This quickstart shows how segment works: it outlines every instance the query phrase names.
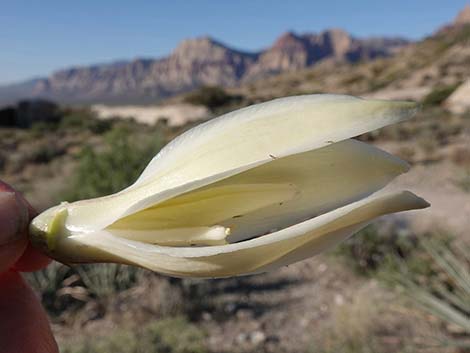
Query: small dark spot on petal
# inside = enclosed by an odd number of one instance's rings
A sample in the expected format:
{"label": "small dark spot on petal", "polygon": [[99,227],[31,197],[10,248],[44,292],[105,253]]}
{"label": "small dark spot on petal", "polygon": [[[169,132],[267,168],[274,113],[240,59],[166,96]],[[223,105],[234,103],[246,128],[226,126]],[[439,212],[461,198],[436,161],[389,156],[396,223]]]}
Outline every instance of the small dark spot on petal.
{"label": "small dark spot on petal", "polygon": [[268,155],[274,160],[278,158],[277,157],[271,154]]}
{"label": "small dark spot on petal", "polygon": [[242,215],[236,215],[231,218],[240,218],[244,216]]}

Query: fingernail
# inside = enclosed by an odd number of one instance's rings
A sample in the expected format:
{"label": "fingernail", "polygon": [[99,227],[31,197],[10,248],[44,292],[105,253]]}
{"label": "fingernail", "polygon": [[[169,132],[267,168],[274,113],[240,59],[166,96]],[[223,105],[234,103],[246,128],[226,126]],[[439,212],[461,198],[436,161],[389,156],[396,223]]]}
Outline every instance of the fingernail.
{"label": "fingernail", "polygon": [[13,242],[23,235],[28,223],[28,210],[20,202],[14,192],[0,192],[0,246]]}

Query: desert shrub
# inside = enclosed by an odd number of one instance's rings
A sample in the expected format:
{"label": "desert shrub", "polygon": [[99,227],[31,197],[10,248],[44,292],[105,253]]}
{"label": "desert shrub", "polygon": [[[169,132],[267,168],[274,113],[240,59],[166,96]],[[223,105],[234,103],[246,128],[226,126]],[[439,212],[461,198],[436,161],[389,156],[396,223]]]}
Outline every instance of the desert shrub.
{"label": "desert shrub", "polygon": [[157,321],[148,325],[145,331],[147,342],[149,342],[149,346],[154,347],[155,352],[194,353],[202,353],[207,352],[204,343],[205,333],[199,328],[193,324],[189,323],[185,318],[180,316],[181,317],[170,318],[163,320]]}
{"label": "desert shrub", "polygon": [[144,271],[139,268],[131,266],[116,264],[94,264],[90,265],[82,265],[75,268],[80,277],[85,289],[89,295],[100,300],[104,304],[113,296],[120,291],[128,289],[135,285],[138,282],[140,274]]}
{"label": "desert shrub", "polygon": [[46,268],[32,273],[25,274],[26,279],[39,295],[43,305],[49,314],[54,317],[59,316],[66,312],[70,313],[79,309],[87,302],[91,300],[95,301],[100,306],[100,310],[104,313],[112,298],[116,296],[119,292],[129,289],[138,284],[142,270],[135,267],[113,264],[103,264],[83,265],[70,267],[54,262]]}
{"label": "desert shrub", "polygon": [[468,193],[470,192],[470,168],[467,168],[463,170],[457,178],[455,182],[456,185],[462,190]]}
{"label": "desert shrub", "polygon": [[0,151],[0,172],[4,170],[6,166],[7,162],[7,156],[6,158],[5,154]]}
{"label": "desert shrub", "polygon": [[185,102],[196,105],[201,105],[205,106],[211,110],[214,110],[223,106],[229,105],[235,101],[241,100],[241,96],[234,96],[229,94],[222,88],[214,86],[204,86],[189,94],[184,98]]}
{"label": "desert shrub", "polygon": [[467,147],[456,147],[452,152],[450,157],[451,157],[452,162],[460,166],[467,167],[470,169],[470,151]]}
{"label": "desert shrub", "polygon": [[470,121],[470,110],[468,110],[464,112],[461,116],[462,120],[466,121]]}
{"label": "desert shrub", "polygon": [[33,137],[37,137],[49,132],[54,131],[56,131],[57,127],[57,123],[56,122],[52,122],[38,121],[39,122],[34,122],[30,127],[30,132]]}
{"label": "desert shrub", "polygon": [[424,281],[432,279],[438,272],[433,264],[433,260],[422,244],[431,241],[437,241],[441,244],[448,245],[452,243],[454,239],[452,235],[445,233],[427,233],[417,236],[405,228],[398,228],[393,224],[381,226],[379,222],[379,225],[373,224],[368,226],[338,247],[334,254],[342,256],[344,261],[355,270],[358,274],[367,275],[372,275],[376,278],[380,279],[385,285],[394,285],[396,281],[396,276],[401,270],[404,264],[416,277]]}
{"label": "desert shrub", "polygon": [[352,85],[360,82],[364,80],[365,78],[363,74],[359,72],[354,72],[356,73],[353,73],[343,79],[343,84],[346,85]]}
{"label": "desert shrub", "polygon": [[349,288],[343,297],[344,302],[339,302],[329,306],[329,316],[327,321],[318,326],[318,330],[313,333],[307,348],[306,352],[311,353],[400,353],[423,352],[436,352],[432,350],[422,350],[424,344],[415,338],[425,336],[430,332],[426,319],[408,311],[397,311],[398,297],[388,288],[384,288],[376,281],[363,281],[359,287]]}
{"label": "desert shrub", "polygon": [[138,329],[121,329],[108,336],[86,339],[76,342],[69,342],[61,347],[61,352],[66,353],[106,353],[110,352],[117,353],[203,353],[207,352],[204,341],[205,337],[205,333],[195,325],[188,322],[186,318],[182,317],[174,317],[153,322]]}
{"label": "desert shrub", "polygon": [[458,86],[459,85],[447,85],[449,86],[444,86],[436,87],[428,94],[427,94],[423,100],[423,105],[428,106],[439,105],[447,99],[455,90]]}
{"label": "desert shrub", "polygon": [[64,130],[87,130],[95,134],[102,134],[108,131],[112,128],[112,121],[108,120],[101,120],[96,118],[93,113],[87,110],[77,110],[71,111],[65,113],[61,120],[59,124],[59,129]]}
{"label": "desert shrub", "polygon": [[[348,353],[369,353],[386,352],[389,350],[381,346],[376,331],[384,328],[379,326],[381,322],[380,317],[382,315],[379,301],[375,298],[371,298],[370,293],[366,293],[366,290],[362,290],[362,295],[356,295],[348,304],[333,306],[331,314],[331,326],[321,333],[320,337],[309,345],[308,353],[331,353],[335,352]],[[364,300],[364,296],[367,296],[367,300]]]}
{"label": "desert shrub", "polygon": [[38,146],[33,147],[26,153],[25,158],[28,162],[40,164],[44,164],[48,163],[55,158],[64,154],[65,150],[57,146],[52,143],[48,144],[42,144]]}
{"label": "desert shrub", "polygon": [[[343,247],[342,254],[346,256],[349,263],[362,273],[373,275],[385,289],[397,289],[420,308],[426,311],[441,321],[440,328],[440,334],[433,337],[429,337],[426,344],[430,347],[438,345],[456,345],[460,347],[470,347],[470,265],[469,248],[461,245],[457,247],[453,245],[454,238],[448,234],[423,234],[414,239],[406,240],[403,246],[401,241],[383,245],[377,244],[380,232],[373,226],[368,226],[359,236],[354,245],[346,243]],[[312,349],[312,352],[376,352],[376,342],[367,338],[374,337],[354,330],[350,330],[353,334],[347,335],[344,330],[340,329],[341,335],[333,335],[331,349]],[[366,263],[375,264],[371,269],[367,269]],[[339,322],[346,322],[347,315]],[[358,260],[350,256],[359,256]],[[349,305],[344,306],[349,310]]]}
{"label": "desert shrub", "polygon": [[61,131],[63,132],[80,130],[81,131],[89,131],[95,134],[102,134],[108,131],[113,127],[113,120],[103,120],[97,119],[95,115],[90,111],[86,109],[66,109],[58,112],[57,119],[50,121],[41,121],[33,122],[29,129],[30,133],[32,137],[39,137],[47,133]]}
{"label": "desert shrub", "polygon": [[368,226],[339,246],[335,252],[343,258],[354,270],[360,274],[369,274],[373,273],[389,263],[389,257],[393,255],[402,258],[407,258],[417,246],[417,240],[408,231],[400,229],[393,229],[393,227],[385,227],[379,228],[379,226],[373,224]]}
{"label": "desert shrub", "polygon": [[[456,116],[450,113],[440,106],[427,106],[420,110],[413,119],[402,124],[392,125],[379,130],[373,131],[360,136],[359,139],[363,141],[389,140],[394,141],[418,141],[421,148],[424,152],[429,151],[429,147],[433,148],[448,144],[456,136],[462,133],[464,128],[464,119]],[[426,145],[427,142],[433,146]]]}
{"label": "desert shrub", "polygon": [[424,135],[417,138],[417,143],[420,149],[422,150],[425,157],[426,158],[433,156],[438,149],[439,147],[439,141],[429,136]]}
{"label": "desert shrub", "polygon": [[446,337],[440,338],[441,344],[470,348],[470,264],[469,247],[460,245],[457,247],[447,241],[428,239],[421,242],[422,250],[429,258],[427,271],[424,275],[422,269],[418,270],[407,261],[401,263],[400,271],[396,273],[395,279],[407,297],[419,307],[442,321],[445,325]]}
{"label": "desert shrub", "polygon": [[75,299],[67,282],[73,279],[74,273],[72,269],[55,261],[47,267],[39,271],[24,274],[26,279],[40,297],[42,304],[49,314],[54,317],[59,315],[65,310],[74,310],[80,307],[84,302]]}
{"label": "desert shrub", "polygon": [[445,244],[451,243],[454,239],[451,235],[444,233],[426,233],[417,235],[412,233],[408,228],[399,225],[378,223],[380,224],[371,224],[338,247],[335,253],[341,255],[346,262],[359,274],[366,275],[372,275],[386,282],[398,271],[404,262],[416,273],[425,278],[432,273],[431,262],[431,258],[423,249],[421,242],[427,239],[435,239],[440,241]]}
{"label": "desert shrub", "polygon": [[203,312],[212,312],[216,311],[214,299],[210,292],[213,290],[214,283],[209,282],[205,280],[185,278],[184,279],[172,278],[168,280],[173,289],[173,292],[179,293],[182,299],[179,309],[187,315],[189,319],[194,321],[200,319]]}
{"label": "desert shrub", "polygon": [[64,111],[63,115],[60,122],[60,128],[65,129],[82,128],[90,120],[94,119],[90,111],[84,110],[71,110],[69,111]]}
{"label": "desert shrub", "polygon": [[71,341],[66,344],[62,345],[60,351],[63,353],[138,353],[150,353],[155,352],[149,349],[140,351],[138,338],[134,332],[129,330],[121,329],[116,331],[111,335],[103,337],[95,337],[88,339],[84,339],[77,341]]}
{"label": "desert shrub", "polygon": [[413,161],[414,158],[416,154],[416,149],[410,146],[403,146],[399,148],[396,154],[399,158],[401,158],[409,162]]}
{"label": "desert shrub", "polygon": [[134,135],[125,127],[117,126],[105,135],[106,141],[106,145],[103,150],[97,151],[89,147],[84,148],[79,157],[79,164],[75,175],[71,183],[63,193],[62,198],[71,201],[101,196],[113,193],[121,190],[128,186],[135,181],[150,160],[158,151],[162,145],[161,138],[154,134],[148,137]]}

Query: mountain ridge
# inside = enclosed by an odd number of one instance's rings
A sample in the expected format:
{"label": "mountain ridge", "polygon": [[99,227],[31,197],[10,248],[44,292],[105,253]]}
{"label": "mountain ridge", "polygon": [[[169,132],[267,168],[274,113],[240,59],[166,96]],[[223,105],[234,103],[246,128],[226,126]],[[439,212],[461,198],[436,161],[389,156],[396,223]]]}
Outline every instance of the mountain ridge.
{"label": "mountain ridge", "polygon": [[203,85],[213,85],[229,87],[286,72],[306,68],[326,60],[354,62],[393,55],[396,50],[410,43],[407,39],[399,38],[371,38],[359,39],[340,29],[330,29],[319,33],[308,33],[298,34],[290,31],[283,34],[269,47],[257,52],[252,52],[236,49],[214,38],[207,36],[184,40],[167,56],[159,58],[136,58],[131,60],[92,65],[76,66],[56,71],[47,77],[0,87],[0,103],[8,103],[24,98],[41,98],[50,99],[63,103],[148,103],[177,94],[186,92]]}

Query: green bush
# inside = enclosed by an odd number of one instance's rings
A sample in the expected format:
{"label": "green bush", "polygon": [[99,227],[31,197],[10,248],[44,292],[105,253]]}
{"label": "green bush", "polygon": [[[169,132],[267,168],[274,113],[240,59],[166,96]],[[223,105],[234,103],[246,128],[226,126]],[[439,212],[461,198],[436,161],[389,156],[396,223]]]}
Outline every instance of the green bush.
{"label": "green bush", "polygon": [[38,121],[40,122],[35,122],[30,126],[29,130],[31,133],[32,137],[39,137],[45,134],[46,133],[57,130],[57,124],[56,122],[52,122]]}
{"label": "green bush", "polygon": [[61,347],[60,352],[65,353],[151,353],[155,351],[149,349],[145,350],[140,349],[139,345],[139,341],[134,332],[122,329],[115,331],[112,335],[103,337],[98,337],[87,339],[83,339],[79,341],[67,343]]}
{"label": "green bush", "polygon": [[48,144],[43,144],[31,149],[25,156],[27,160],[32,163],[42,164],[46,164],[55,158],[60,156],[65,153],[65,149],[57,146],[52,143]]}
{"label": "green bush", "polygon": [[447,86],[443,86],[434,88],[423,100],[423,105],[428,106],[432,106],[439,105],[445,101],[455,90],[458,86],[459,85],[451,85]]}
{"label": "green bush", "polygon": [[147,164],[162,146],[161,138],[154,135],[147,137],[133,133],[125,127],[117,126],[105,135],[106,141],[106,145],[104,149],[100,151],[95,150],[90,147],[85,147],[80,155],[78,168],[74,177],[71,183],[63,193],[62,198],[71,201],[107,195],[122,190],[136,180]]}
{"label": "green bush", "polygon": [[189,94],[184,98],[185,102],[196,105],[201,105],[205,106],[211,110],[219,108],[241,100],[241,96],[236,96],[230,95],[223,89],[219,87],[213,86],[204,86]]}
{"label": "green bush", "polygon": [[59,129],[64,130],[87,130],[95,134],[102,134],[108,131],[112,128],[112,121],[108,120],[101,120],[96,118],[90,111],[86,110],[75,110],[66,113],[61,119],[59,125]]}
{"label": "green bush", "polygon": [[407,232],[402,230],[384,229],[379,229],[377,225],[373,224],[368,226],[339,246],[335,253],[342,256],[345,260],[354,270],[360,274],[369,274],[381,269],[385,266],[389,264],[389,256],[397,256],[401,258],[407,258],[417,246],[417,240]]}
{"label": "green bush", "polygon": [[176,317],[154,322],[146,327],[145,334],[150,346],[155,347],[155,352],[180,353],[202,353],[206,352],[204,341],[205,335],[203,331],[193,324],[191,324],[183,317]]}
{"label": "green bush", "polygon": [[207,352],[204,341],[206,336],[204,332],[195,325],[190,323],[183,317],[176,317],[153,322],[139,329],[122,329],[108,336],[88,339],[84,339],[78,342],[69,342],[61,348],[61,352],[66,353],[175,353],[203,353]]}

